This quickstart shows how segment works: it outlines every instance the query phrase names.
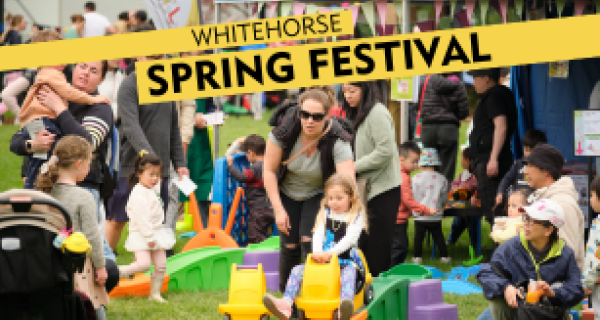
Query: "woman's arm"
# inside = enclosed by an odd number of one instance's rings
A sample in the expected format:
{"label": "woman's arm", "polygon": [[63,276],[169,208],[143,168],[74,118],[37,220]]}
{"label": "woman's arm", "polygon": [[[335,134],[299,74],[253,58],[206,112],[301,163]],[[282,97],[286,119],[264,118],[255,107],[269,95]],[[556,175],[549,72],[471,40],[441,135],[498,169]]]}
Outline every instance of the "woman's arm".
{"label": "woman's arm", "polygon": [[357,173],[361,173],[382,168],[387,165],[388,165],[389,161],[400,161],[392,158],[394,154],[393,150],[397,148],[395,144],[394,131],[390,114],[384,106],[379,107],[375,106],[371,111],[375,115],[366,117],[367,124],[366,122],[368,132],[375,146],[374,150],[370,153],[356,160],[355,166]]}
{"label": "woman's arm", "polygon": [[43,85],[36,96],[42,105],[46,106],[56,113],[57,117],[56,120],[63,135],[76,135],[84,138],[90,142],[95,151],[99,147],[109,133],[113,125],[113,119],[112,110],[110,106],[106,104],[98,104],[89,106],[85,115],[82,120],[82,124],[77,121],[69,110],[63,99],[55,92],[47,86]]}
{"label": "woman's arm", "polygon": [[31,154],[26,147],[26,142],[29,141],[31,142],[31,151],[36,152],[49,152],[54,142],[55,134],[51,134],[46,130],[44,130],[31,140],[30,135],[26,133],[24,129],[21,129],[14,134],[11,139],[9,147],[11,152],[17,155],[22,156],[26,156]]}
{"label": "woman's arm", "polygon": [[182,125],[180,129],[181,131],[182,141],[184,145],[189,145],[193,137],[194,133],[195,116],[196,108],[195,100],[191,99],[186,100],[181,100],[181,113],[179,116],[181,120]]}
{"label": "woman's arm", "polygon": [[264,162],[263,177],[266,190],[271,203],[276,212],[284,208],[283,207],[279,193],[279,187],[277,175],[277,171],[281,163],[282,157],[282,148],[278,146],[272,141],[268,139],[265,153]]}
{"label": "woman's arm", "polygon": [[[486,299],[491,300],[495,298],[504,298],[504,294],[508,286],[511,285],[511,280],[501,277],[491,268],[489,264],[484,264],[477,276],[477,280],[481,285]],[[492,256],[491,260],[502,272],[508,276],[511,276],[505,264],[507,263],[511,263],[510,255],[508,246],[505,244],[496,249]]]}
{"label": "woman's arm", "polygon": [[275,213],[278,229],[287,235],[289,227],[289,221],[281,200],[279,193],[279,187],[277,175],[277,171],[281,163],[282,157],[282,149],[269,138],[267,142],[266,150],[264,159],[263,178],[266,191]]}
{"label": "woman's arm", "polygon": [[336,163],[336,172],[342,174],[348,175],[354,179],[356,179],[356,171],[353,159],[349,159],[338,163]]}
{"label": "woman's arm", "polygon": [[554,297],[549,299],[553,305],[562,306],[566,308],[571,308],[578,304],[584,298],[584,294],[581,279],[581,273],[579,268],[577,265],[574,254],[572,252],[568,258],[567,270],[562,270],[567,274],[562,286],[552,290],[554,291]]}

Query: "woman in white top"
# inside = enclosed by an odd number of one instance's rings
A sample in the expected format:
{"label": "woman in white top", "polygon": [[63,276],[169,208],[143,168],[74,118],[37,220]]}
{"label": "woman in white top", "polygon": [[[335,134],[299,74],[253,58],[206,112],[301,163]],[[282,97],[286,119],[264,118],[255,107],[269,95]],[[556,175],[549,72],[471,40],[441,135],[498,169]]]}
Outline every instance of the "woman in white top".
{"label": "woman in white top", "polygon": [[119,68],[119,60],[108,60],[108,68],[109,68],[103,81],[98,87],[99,94],[106,96],[109,100],[112,108],[115,121],[117,120],[117,112],[118,108],[117,101],[117,96],[120,85],[124,78],[123,74]]}

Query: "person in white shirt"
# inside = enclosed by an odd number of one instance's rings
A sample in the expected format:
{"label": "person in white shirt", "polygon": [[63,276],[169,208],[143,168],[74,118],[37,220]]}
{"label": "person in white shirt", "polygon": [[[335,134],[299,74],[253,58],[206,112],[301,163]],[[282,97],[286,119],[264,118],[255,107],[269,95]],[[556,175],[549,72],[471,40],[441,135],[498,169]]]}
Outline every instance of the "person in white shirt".
{"label": "person in white shirt", "polygon": [[84,15],[85,20],[85,24],[83,32],[83,37],[88,37],[103,36],[109,33],[117,33],[114,27],[109,21],[106,17],[96,12],[95,13],[96,7],[95,2],[89,1],[86,2],[84,7],[86,12]]}
{"label": "person in white shirt", "polygon": [[119,60],[108,60],[108,65],[109,69],[105,77],[103,82],[99,85],[98,90],[100,94],[105,96],[109,99],[112,108],[115,121],[117,120],[117,109],[118,111],[117,101],[116,97],[117,97],[119,87],[124,77],[122,73],[119,69]]}

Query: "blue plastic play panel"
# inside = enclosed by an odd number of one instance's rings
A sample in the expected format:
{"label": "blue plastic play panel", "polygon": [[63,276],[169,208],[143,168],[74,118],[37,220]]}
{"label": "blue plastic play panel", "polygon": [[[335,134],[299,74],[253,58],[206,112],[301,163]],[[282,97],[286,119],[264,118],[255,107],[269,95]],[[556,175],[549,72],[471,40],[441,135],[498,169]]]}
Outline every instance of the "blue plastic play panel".
{"label": "blue plastic play panel", "polygon": [[[212,202],[221,204],[223,208],[223,215],[222,228],[225,229],[234,197],[238,187],[244,187],[244,184],[238,182],[230,176],[227,170],[227,162],[226,158],[220,158],[216,161],[213,182],[213,187]],[[246,246],[248,243],[247,228],[248,217],[249,213],[245,196],[238,207],[232,229],[231,236],[240,246]],[[242,172],[250,165],[245,155],[240,153],[233,155],[234,161],[234,165]],[[271,231],[268,236],[276,236],[278,233],[274,223]]]}

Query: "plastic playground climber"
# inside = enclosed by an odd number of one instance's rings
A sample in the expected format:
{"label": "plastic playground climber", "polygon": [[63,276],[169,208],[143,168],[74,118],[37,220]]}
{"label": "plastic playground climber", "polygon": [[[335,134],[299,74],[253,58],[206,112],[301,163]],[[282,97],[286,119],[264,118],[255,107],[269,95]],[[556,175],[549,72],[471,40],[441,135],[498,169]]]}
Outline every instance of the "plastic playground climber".
{"label": "plastic playground climber", "polygon": [[[228,176],[224,159],[218,159],[208,228],[203,229],[199,213],[195,205],[188,205],[187,230],[194,229],[195,234],[182,253],[173,256],[168,259],[165,281],[161,291],[204,290],[218,290],[229,289],[229,302],[219,306],[219,311],[227,319],[266,319],[269,314],[262,304],[262,297],[266,291],[276,292],[279,288],[279,276],[277,262],[279,258],[279,238],[273,235],[262,243],[247,245],[245,235],[246,230],[247,212],[241,186]],[[376,277],[372,277],[365,266],[367,276],[354,300],[355,312],[352,320],[367,319],[435,320],[439,319],[458,320],[457,306],[443,303],[444,282],[436,277],[441,271],[431,271],[420,265],[402,264]],[[302,318],[321,319],[332,319],[335,310],[339,305],[339,265],[333,261],[329,263],[307,263],[301,296],[296,299]],[[148,296],[151,270],[144,274],[138,274],[132,280],[122,279],[110,296]],[[467,282],[460,277],[468,277],[478,266],[454,270],[453,280]],[[244,155],[235,155],[235,164],[241,166],[248,165]],[[195,203],[193,193],[190,197],[190,203]],[[208,234],[208,239],[200,240],[204,234]]]}

